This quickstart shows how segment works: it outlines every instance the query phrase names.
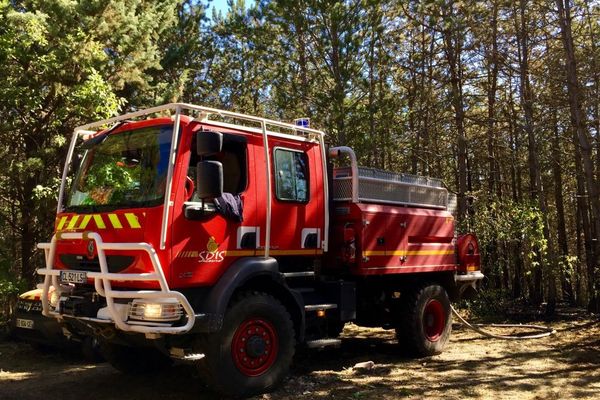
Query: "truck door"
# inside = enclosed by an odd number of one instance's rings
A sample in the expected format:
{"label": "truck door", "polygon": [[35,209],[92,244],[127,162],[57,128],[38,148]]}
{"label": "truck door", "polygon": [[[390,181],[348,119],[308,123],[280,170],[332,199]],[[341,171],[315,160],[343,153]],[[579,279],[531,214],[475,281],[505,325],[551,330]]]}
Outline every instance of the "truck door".
{"label": "truck door", "polygon": [[[271,164],[272,189],[271,204],[271,238],[270,255],[275,257],[292,256],[308,256],[322,253],[321,243],[323,238],[323,208],[322,169],[317,169],[320,159],[319,146],[315,143],[309,142],[280,140],[271,136],[269,140],[270,147],[269,152]],[[262,194],[257,211],[262,215],[266,215],[266,185],[263,176],[262,181],[264,186],[259,183],[258,193]],[[264,222],[267,218],[261,218],[261,248],[264,248],[266,227]],[[256,160],[264,159],[264,149],[257,147],[255,155]],[[265,175],[257,171],[260,176]]]}
{"label": "truck door", "polygon": [[194,219],[186,218],[185,213],[186,203],[202,204],[193,190],[195,182],[195,167],[199,160],[195,152],[195,133],[201,128],[197,127],[193,133],[182,139],[182,152],[179,173],[174,182],[178,183],[174,208],[172,228],[172,268],[171,275],[173,287],[181,287],[213,284],[233,261],[242,256],[251,256],[255,254],[256,243],[244,247],[243,240],[248,239],[240,236],[244,232],[244,226],[256,226],[256,197],[254,175],[249,172],[255,170],[252,148],[252,136],[240,134],[223,132],[223,151],[219,154],[209,157],[222,163],[224,180],[223,185],[224,192],[240,199],[243,206],[243,221],[215,212],[213,201],[209,200],[205,207],[213,211],[208,211],[206,218]]}

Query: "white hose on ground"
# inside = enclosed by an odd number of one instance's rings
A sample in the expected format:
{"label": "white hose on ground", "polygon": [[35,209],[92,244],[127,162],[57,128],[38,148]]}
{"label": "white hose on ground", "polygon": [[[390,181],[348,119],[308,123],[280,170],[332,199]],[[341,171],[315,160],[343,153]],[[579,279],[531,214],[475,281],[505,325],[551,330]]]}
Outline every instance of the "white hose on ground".
{"label": "white hose on ground", "polygon": [[[455,308],[451,304],[451,309],[453,313],[459,320],[463,324],[469,328],[482,335],[491,338],[512,340],[535,339],[547,337],[556,333],[555,329],[538,325],[507,324],[472,324],[467,321],[457,312]],[[530,335],[518,336],[493,334],[485,331],[480,328],[482,326],[497,327],[530,329],[542,331],[542,333]]]}

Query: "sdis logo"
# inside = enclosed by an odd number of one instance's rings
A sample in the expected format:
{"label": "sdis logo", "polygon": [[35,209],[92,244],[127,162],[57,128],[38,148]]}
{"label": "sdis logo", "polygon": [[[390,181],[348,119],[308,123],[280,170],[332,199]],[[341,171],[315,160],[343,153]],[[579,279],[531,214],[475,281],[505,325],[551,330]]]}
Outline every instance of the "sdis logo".
{"label": "sdis logo", "polygon": [[208,241],[206,246],[207,250],[199,252],[199,263],[207,263],[222,262],[226,255],[226,251],[218,251],[219,244],[216,242],[215,238],[211,236]]}

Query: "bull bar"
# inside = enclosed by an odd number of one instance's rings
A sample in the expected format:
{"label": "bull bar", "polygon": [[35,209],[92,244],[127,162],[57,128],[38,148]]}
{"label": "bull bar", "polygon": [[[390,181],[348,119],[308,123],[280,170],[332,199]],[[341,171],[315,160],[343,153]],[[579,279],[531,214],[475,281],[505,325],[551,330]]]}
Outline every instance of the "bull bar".
{"label": "bull bar", "polygon": [[[58,240],[92,240],[96,243],[100,272],[86,271],[86,276],[93,279],[96,292],[106,298],[107,309],[112,321],[100,318],[78,317],[85,320],[102,323],[113,322],[117,328],[123,331],[151,334],[182,334],[188,332],[193,326],[195,322],[195,315],[193,309],[184,295],[179,292],[170,290],[167,283],[158,255],[152,246],[147,243],[105,243],[97,232],[58,232],[53,235],[50,243],[39,243],[37,247],[44,250],[46,268],[38,269],[37,273],[44,276],[42,295],[42,314],[47,317],[62,318],[61,314],[50,309],[49,294],[50,284],[54,286],[55,290],[60,290],[59,276],[61,272],[70,270],[58,270],[53,268]],[[187,317],[187,322],[181,326],[156,326],[157,323],[137,321],[130,323],[124,320],[115,303],[116,298],[127,299],[140,299],[177,300],[181,305]],[[141,251],[148,254],[155,272],[147,273],[109,273],[105,250],[130,251]],[[112,289],[111,281],[158,281],[161,290],[130,290],[124,291]]]}

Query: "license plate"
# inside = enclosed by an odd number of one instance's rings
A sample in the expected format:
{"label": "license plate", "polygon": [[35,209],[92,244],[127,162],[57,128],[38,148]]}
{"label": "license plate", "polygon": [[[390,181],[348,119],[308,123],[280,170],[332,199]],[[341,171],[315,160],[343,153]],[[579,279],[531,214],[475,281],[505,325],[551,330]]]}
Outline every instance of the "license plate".
{"label": "license plate", "polygon": [[16,318],[16,327],[21,328],[29,329],[33,329],[34,323],[34,321],[32,320]]}
{"label": "license plate", "polygon": [[69,283],[86,283],[87,281],[87,272],[83,271],[61,271],[60,274],[60,279],[62,282]]}

